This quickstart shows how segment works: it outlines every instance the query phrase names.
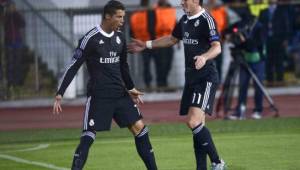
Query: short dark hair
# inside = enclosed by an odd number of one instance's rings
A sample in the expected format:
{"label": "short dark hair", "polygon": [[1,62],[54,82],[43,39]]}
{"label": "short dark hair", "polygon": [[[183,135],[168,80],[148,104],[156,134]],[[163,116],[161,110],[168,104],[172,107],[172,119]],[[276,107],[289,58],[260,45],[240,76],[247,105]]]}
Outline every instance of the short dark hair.
{"label": "short dark hair", "polygon": [[199,0],[199,5],[203,6],[201,5],[203,5],[203,0]]}
{"label": "short dark hair", "polygon": [[115,0],[110,0],[104,7],[103,13],[103,17],[104,19],[106,14],[113,15],[115,14],[117,10],[125,10],[125,6],[120,2]]}

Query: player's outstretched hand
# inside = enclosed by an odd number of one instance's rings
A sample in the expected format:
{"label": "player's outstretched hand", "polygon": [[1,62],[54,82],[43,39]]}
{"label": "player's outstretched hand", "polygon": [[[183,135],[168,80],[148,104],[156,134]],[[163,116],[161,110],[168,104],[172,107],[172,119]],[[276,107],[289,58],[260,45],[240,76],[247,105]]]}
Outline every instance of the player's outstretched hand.
{"label": "player's outstretched hand", "polygon": [[143,51],[146,47],[145,41],[144,43],[143,41],[136,39],[132,38],[132,40],[129,44],[128,42],[127,48],[128,52],[133,53],[135,53]]}
{"label": "player's outstretched hand", "polygon": [[61,102],[62,98],[62,96],[61,95],[57,95],[56,94],[54,103],[53,108],[53,114],[58,114],[62,112]]}
{"label": "player's outstretched hand", "polygon": [[133,89],[128,91],[131,97],[136,104],[143,104],[143,102],[140,96],[145,94],[143,93],[138,90],[134,88]]}
{"label": "player's outstretched hand", "polygon": [[194,60],[196,60],[195,64],[195,68],[198,70],[202,68],[206,63],[206,58],[203,56],[196,56],[195,55]]}

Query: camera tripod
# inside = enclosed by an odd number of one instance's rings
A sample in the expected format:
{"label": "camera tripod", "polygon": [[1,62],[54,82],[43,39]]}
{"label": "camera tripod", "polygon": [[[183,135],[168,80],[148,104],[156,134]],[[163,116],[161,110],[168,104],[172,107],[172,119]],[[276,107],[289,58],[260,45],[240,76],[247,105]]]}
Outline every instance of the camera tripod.
{"label": "camera tripod", "polygon": [[279,117],[278,109],[275,105],[273,100],[268,92],[252,70],[244,59],[243,56],[242,52],[237,49],[232,48],[232,52],[233,60],[230,64],[229,69],[226,76],[220,96],[217,102],[216,109],[216,113],[217,117],[219,117],[219,113],[222,107],[223,107],[224,111],[224,117],[226,118],[230,110],[234,110],[231,108],[233,97],[234,89],[235,89],[234,85],[236,78],[238,75],[240,68],[242,67],[249,73],[251,77],[258,86],[259,88],[262,92],[264,96],[267,100],[270,105],[270,107],[275,113],[274,117]]}

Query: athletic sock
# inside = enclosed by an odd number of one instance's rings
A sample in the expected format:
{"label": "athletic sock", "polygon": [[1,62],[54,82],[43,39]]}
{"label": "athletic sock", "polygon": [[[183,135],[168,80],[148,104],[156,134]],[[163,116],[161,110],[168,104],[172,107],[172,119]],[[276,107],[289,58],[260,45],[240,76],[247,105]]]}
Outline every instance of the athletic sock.
{"label": "athletic sock", "polygon": [[139,155],[143,161],[148,170],[157,170],[157,168],[154,153],[149,139],[148,130],[148,129],[145,125],[144,127],[139,134],[135,136],[135,142],[137,151]]}
{"label": "athletic sock", "polygon": [[[220,163],[219,155],[218,154],[213,141],[211,135],[209,131],[204,125],[200,124],[194,128],[193,131],[194,136],[193,137],[194,141],[195,153],[197,150],[196,158],[199,157],[199,164],[202,163],[203,165],[204,161],[204,156],[203,151],[205,151],[208,155],[211,161],[212,162],[216,163]],[[205,162],[206,160],[206,155],[205,157]],[[198,167],[198,163],[197,161],[197,165]],[[206,162],[205,163],[206,165]]]}
{"label": "athletic sock", "polygon": [[87,159],[90,146],[91,146],[95,138],[95,134],[91,132],[87,131],[88,132],[84,132],[81,138],[80,143],[77,148],[74,155],[72,165],[72,170],[82,170]]}
{"label": "athletic sock", "polygon": [[204,125],[200,124],[199,125],[192,129],[193,133],[194,150],[196,161],[196,169],[199,170],[207,170],[207,155],[206,150],[202,147],[201,147],[202,145],[200,144],[198,135],[201,130],[202,130],[203,126]]}

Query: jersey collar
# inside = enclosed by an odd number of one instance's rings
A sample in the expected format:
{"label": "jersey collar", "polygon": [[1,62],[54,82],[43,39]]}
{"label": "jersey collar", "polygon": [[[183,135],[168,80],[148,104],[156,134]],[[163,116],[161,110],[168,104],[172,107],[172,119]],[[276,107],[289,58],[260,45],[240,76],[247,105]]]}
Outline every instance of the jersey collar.
{"label": "jersey collar", "polygon": [[97,29],[98,29],[100,33],[106,37],[110,38],[111,37],[114,35],[114,31],[113,31],[110,33],[109,34],[103,30],[100,26],[101,25],[97,25]]}
{"label": "jersey collar", "polygon": [[191,20],[197,18],[202,15],[205,11],[205,9],[203,8],[200,10],[201,11],[196,14],[192,16],[187,16],[188,20]]}

